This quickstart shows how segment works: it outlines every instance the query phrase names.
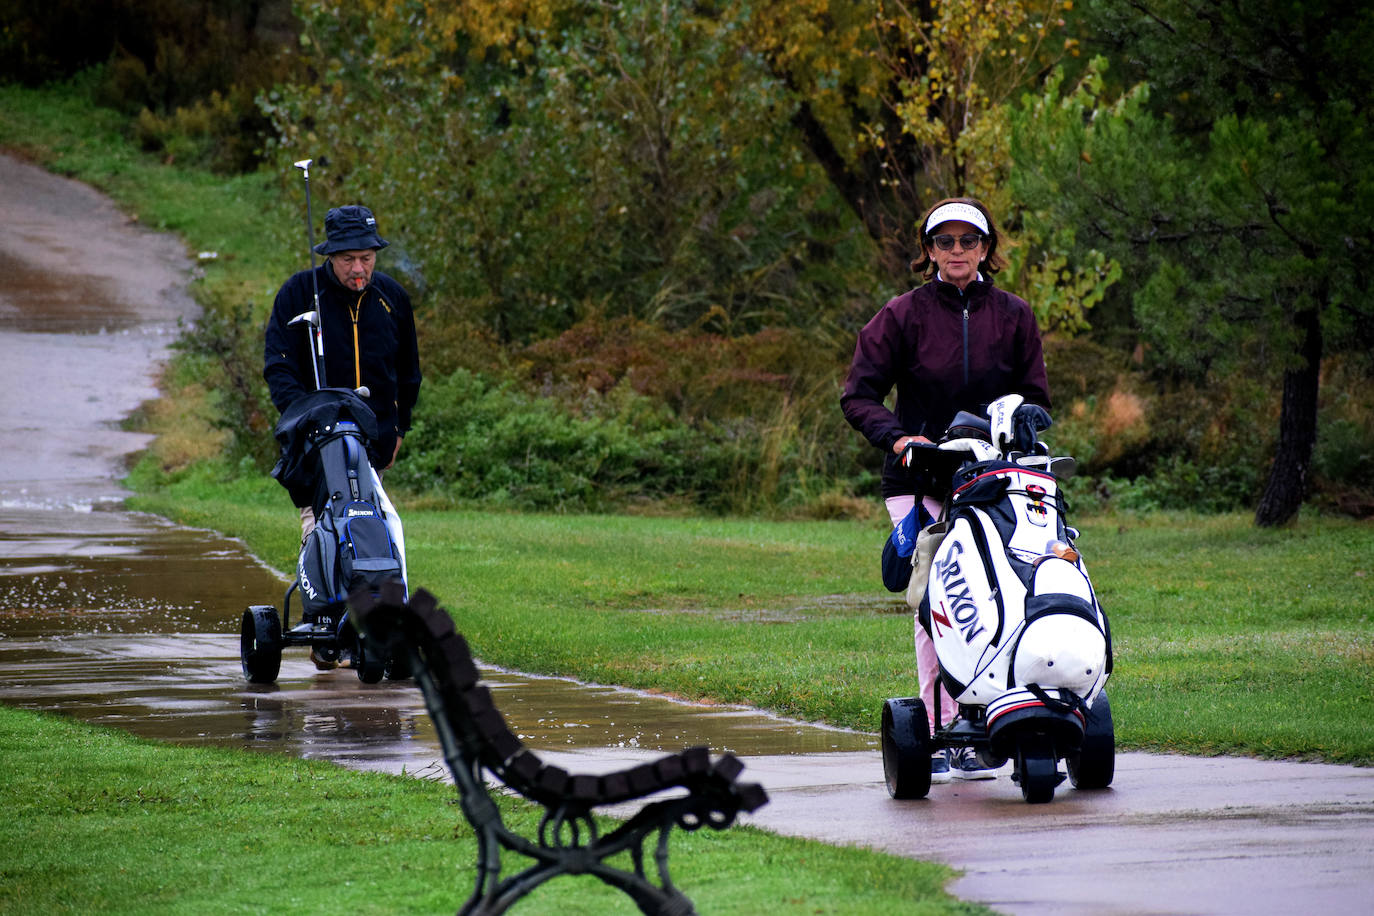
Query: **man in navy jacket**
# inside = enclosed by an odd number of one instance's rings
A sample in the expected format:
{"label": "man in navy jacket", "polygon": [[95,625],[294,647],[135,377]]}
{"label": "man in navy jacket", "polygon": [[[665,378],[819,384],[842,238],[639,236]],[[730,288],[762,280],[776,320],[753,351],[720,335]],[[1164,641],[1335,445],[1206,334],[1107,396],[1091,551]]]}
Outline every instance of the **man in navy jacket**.
{"label": "man in navy jacket", "polygon": [[409,428],[421,381],[414,316],[408,292],[390,276],[376,269],[377,252],[389,244],[377,234],[376,219],[367,207],[353,205],[330,209],[325,219],[326,239],[314,249],[327,258],[319,267],[294,274],[279,290],[266,330],[264,373],[274,405],[282,412],[299,397],[316,389],[308,326],[287,327],[291,319],[314,308],[314,291],[318,287],[320,320],[324,344],[323,379],[325,386],[369,390],[364,400],[377,416],[379,434],[369,451],[375,467],[380,471],[394,464],[403,437]]}

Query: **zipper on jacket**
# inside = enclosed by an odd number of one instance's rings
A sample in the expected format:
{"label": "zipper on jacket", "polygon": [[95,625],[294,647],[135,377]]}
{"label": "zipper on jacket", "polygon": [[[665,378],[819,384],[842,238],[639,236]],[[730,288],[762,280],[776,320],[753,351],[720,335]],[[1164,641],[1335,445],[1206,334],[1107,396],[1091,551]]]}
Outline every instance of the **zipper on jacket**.
{"label": "zipper on jacket", "polygon": [[[355,379],[355,389],[361,386],[359,337],[358,332],[358,319],[365,292],[364,290],[359,296],[354,306],[351,310]],[[965,371],[967,375],[967,365]]]}
{"label": "zipper on jacket", "polygon": [[[963,306],[963,357],[964,385],[966,389],[969,385],[969,310],[966,300]],[[356,336],[356,320],[355,322],[355,338]]]}

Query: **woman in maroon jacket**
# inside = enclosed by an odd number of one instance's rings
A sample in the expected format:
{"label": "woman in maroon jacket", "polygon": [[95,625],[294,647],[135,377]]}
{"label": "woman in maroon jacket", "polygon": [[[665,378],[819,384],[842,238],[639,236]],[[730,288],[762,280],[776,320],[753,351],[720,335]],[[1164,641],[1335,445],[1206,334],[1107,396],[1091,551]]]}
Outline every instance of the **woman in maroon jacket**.
{"label": "woman in maroon jacket", "polygon": [[[911,263],[913,271],[923,273],[924,284],[887,302],[860,332],[840,403],[847,421],[885,454],[882,491],[894,528],[913,511],[927,523],[940,514],[940,501],[918,491],[917,478],[902,467],[899,457],[909,444],[936,441],[960,409],[982,415],[988,403],[1005,394],[1021,394],[1026,402],[1048,410],[1050,402],[1040,334],[1033,312],[1025,301],[994,286],[990,277],[1007,264],[998,249],[1001,238],[986,205],[971,197],[942,200],[928,211],[922,223],[920,257]],[[939,711],[934,704],[934,686],[940,670],[931,637],[917,624],[915,634],[919,689],[936,727],[953,719],[958,708],[944,690]],[[932,760],[932,782],[947,782],[951,772],[961,778],[991,778],[996,773],[980,767],[969,747],[951,756],[942,750]],[[895,409],[883,403],[895,386]]]}

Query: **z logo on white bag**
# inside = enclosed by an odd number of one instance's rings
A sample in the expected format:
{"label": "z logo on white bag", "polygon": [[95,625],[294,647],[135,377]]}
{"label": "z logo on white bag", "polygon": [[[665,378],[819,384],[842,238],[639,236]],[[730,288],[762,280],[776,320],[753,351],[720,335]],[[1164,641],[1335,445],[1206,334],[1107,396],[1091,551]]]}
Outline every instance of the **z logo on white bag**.
{"label": "z logo on white bag", "polygon": [[[962,542],[954,541],[946,559],[935,564],[936,571],[940,578],[941,586],[951,603],[953,617],[966,642],[971,644],[974,639],[985,630],[979,621],[978,607],[971,594],[970,588],[963,575],[956,557],[962,553],[963,547]],[[954,630],[942,600],[939,612],[932,606],[931,611],[932,623],[937,625],[941,623],[948,629]]]}

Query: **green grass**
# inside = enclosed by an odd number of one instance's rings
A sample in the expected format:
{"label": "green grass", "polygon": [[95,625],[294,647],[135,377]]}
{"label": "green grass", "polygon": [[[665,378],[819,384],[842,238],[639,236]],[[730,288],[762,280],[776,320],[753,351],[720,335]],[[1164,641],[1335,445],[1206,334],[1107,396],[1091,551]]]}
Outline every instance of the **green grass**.
{"label": "green grass", "polygon": [[[0,820],[0,913],[193,914],[435,913],[455,911],[471,891],[476,845],[449,785],[424,780],[345,770],[333,765],[246,751],[170,747],[66,720],[0,707],[0,766],[4,767],[7,816]],[[819,843],[780,838],[752,828],[734,827],[727,831],[675,832],[671,847],[674,879],[705,914],[986,913],[942,893],[950,869],[854,849],[836,849]],[[515,909],[521,913],[572,916],[639,912],[623,894],[588,876],[552,880]],[[528,834],[537,827],[532,808],[504,799],[500,805],[508,824]],[[529,861],[507,854],[505,867],[512,872]]]}
{"label": "green grass", "polygon": [[1087,548],[1101,558],[1092,566],[1094,581],[1112,615],[1119,670],[1113,681],[1113,712],[1128,723],[1131,743],[1197,753],[1234,753],[1330,760],[1368,765],[1374,762],[1374,734],[1368,727],[1374,708],[1374,524],[1305,515],[1292,529],[1257,530],[1246,516],[1227,516],[1153,517],[1123,530],[1111,523],[1085,529],[1098,535],[1102,543]]}
{"label": "green grass", "polygon": [[[864,523],[501,514],[466,511],[408,511],[402,497],[412,587],[425,587],[441,599],[484,660],[505,666],[755,706],[798,717],[876,732],[882,699],[915,693],[910,616],[900,598],[882,591],[877,566],[883,530]],[[1204,754],[1228,753],[1374,764],[1374,583],[1374,524],[1306,516],[1291,530],[1259,530],[1244,515],[1080,518],[1080,545],[1111,622],[1117,668],[1108,687],[1122,747]],[[236,535],[278,570],[293,566],[299,529],[285,493],[270,480],[224,484],[203,473],[159,491],[138,475],[136,507]]]}

